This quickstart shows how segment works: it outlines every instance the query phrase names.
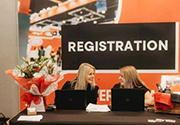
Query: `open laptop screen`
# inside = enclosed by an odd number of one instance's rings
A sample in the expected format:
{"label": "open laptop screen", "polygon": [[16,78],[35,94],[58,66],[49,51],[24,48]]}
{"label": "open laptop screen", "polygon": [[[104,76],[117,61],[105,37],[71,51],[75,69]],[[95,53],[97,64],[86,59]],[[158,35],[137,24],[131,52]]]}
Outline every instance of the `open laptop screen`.
{"label": "open laptop screen", "polygon": [[144,109],[144,95],[145,91],[142,89],[111,89],[111,101],[112,111],[143,111]]}

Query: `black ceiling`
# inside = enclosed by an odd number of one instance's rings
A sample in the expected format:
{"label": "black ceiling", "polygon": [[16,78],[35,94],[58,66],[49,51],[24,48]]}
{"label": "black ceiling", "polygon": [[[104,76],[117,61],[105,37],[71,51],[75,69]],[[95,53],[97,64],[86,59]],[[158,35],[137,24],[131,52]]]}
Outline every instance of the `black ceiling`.
{"label": "black ceiling", "polygon": [[30,14],[37,12],[35,13],[37,13],[44,8],[46,8],[51,7],[56,5],[57,7],[57,3],[55,3],[49,0],[31,0],[30,5]]}

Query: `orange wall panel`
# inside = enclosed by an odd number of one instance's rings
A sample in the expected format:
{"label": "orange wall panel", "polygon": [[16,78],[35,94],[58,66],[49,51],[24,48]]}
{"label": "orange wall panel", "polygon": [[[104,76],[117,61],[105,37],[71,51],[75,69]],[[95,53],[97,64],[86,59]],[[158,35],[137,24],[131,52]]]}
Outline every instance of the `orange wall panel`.
{"label": "orange wall panel", "polygon": [[20,6],[18,10],[18,13],[20,13],[24,14],[29,15],[29,13],[30,9],[29,11],[30,5],[30,0],[18,0],[19,3],[20,1]]}

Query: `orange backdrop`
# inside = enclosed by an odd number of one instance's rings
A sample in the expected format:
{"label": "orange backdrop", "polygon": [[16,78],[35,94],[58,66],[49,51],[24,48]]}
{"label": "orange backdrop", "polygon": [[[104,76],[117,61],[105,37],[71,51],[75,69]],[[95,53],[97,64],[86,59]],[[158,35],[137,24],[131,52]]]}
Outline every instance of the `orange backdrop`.
{"label": "orange backdrop", "polygon": [[[120,19],[119,18],[119,23],[135,23],[160,22],[179,22],[180,20],[180,11],[179,7],[180,3],[180,0],[122,0],[122,7]],[[119,82],[119,74],[114,73],[108,74],[96,73],[95,80],[99,87],[100,87],[99,94],[98,104],[110,104],[110,99],[109,94],[110,96],[110,90],[114,84]],[[156,83],[160,83],[161,81],[161,75],[179,75],[179,71],[178,69],[178,73],[140,73],[140,76],[145,83],[146,83],[149,88],[156,91],[157,90]],[[65,82],[74,78],[76,74],[65,74],[63,80],[59,82],[59,84],[58,88],[60,89]],[[53,104],[55,95],[53,93],[47,97],[47,103],[49,104]],[[25,108],[24,104],[26,103],[21,101],[21,110]],[[21,96],[24,92],[25,91],[21,90],[20,90]]]}

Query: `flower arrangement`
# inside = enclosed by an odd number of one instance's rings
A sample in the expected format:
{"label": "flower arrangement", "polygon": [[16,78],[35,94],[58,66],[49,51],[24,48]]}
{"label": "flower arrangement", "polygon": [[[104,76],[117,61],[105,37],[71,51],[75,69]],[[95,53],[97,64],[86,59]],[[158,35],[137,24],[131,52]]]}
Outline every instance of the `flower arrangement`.
{"label": "flower arrangement", "polygon": [[[27,103],[30,107],[38,107],[38,105],[41,105],[41,106],[39,109],[37,108],[37,111],[42,112],[44,112],[46,108],[46,102],[45,97],[52,93],[54,91],[58,88],[58,83],[63,77],[55,64],[56,63],[49,58],[43,57],[42,57],[39,59],[32,59],[35,60],[31,62],[27,61],[23,56],[22,61],[23,59],[23,64],[19,66],[18,64],[14,69],[6,70],[5,73],[11,76],[15,81],[26,93],[22,95],[21,99]],[[42,103],[44,107],[42,108]]]}
{"label": "flower arrangement", "polygon": [[55,62],[50,62],[50,58],[41,57],[40,59],[36,58],[33,63],[29,63],[23,56],[22,59],[24,63],[24,64],[20,66],[19,65],[15,66],[17,67],[17,70],[15,68],[14,72],[15,70],[14,74],[17,71],[17,74],[21,76],[21,77],[28,78],[32,78],[37,76],[35,75],[39,75],[38,73],[42,74],[43,72],[47,72],[44,74],[51,75],[54,73],[55,75],[57,72],[58,71],[54,72],[53,72],[55,67],[54,66]]}

